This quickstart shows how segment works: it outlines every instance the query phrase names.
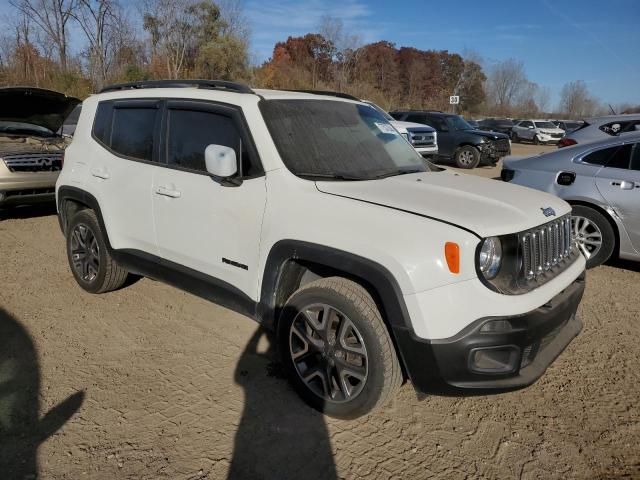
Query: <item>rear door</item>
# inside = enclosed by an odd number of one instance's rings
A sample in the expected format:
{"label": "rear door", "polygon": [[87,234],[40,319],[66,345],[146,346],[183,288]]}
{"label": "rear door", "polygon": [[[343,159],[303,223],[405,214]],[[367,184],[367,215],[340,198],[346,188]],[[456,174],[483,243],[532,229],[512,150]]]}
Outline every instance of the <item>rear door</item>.
{"label": "rear door", "polygon": [[426,115],[426,119],[425,123],[433,128],[437,131],[438,145],[438,155],[446,157],[452,157],[454,154],[457,147],[456,137],[456,133],[451,131],[445,117],[433,115]]}
{"label": "rear door", "polygon": [[630,143],[608,149],[610,153],[607,163],[596,175],[596,184],[598,189],[607,202],[616,212],[621,219],[635,249],[640,252],[640,144]]}
{"label": "rear door", "polygon": [[161,101],[153,99],[147,100],[129,100],[100,102],[97,109],[92,134],[93,139],[102,147],[93,149],[94,155],[91,159],[91,167],[89,179],[89,190],[98,200],[112,248],[133,250],[156,254],[156,249],[150,191],[154,171],[157,167],[159,136],[161,117]]}
{"label": "rear door", "polygon": [[[160,256],[169,261],[223,281],[241,290],[252,298],[256,296],[255,285],[262,220],[266,201],[266,183],[257,154],[240,110],[234,107],[207,102],[170,100],[166,104],[165,122],[161,154],[164,168],[159,168],[154,176],[152,192],[155,226]],[[206,171],[204,156],[205,149],[210,143],[234,148],[238,162],[238,173],[236,185],[213,177]]]}

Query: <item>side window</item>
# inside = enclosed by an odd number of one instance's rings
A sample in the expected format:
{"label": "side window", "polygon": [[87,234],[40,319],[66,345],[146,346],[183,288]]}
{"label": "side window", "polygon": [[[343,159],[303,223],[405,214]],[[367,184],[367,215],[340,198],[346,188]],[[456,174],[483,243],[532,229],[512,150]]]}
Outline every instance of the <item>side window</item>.
{"label": "side window", "polygon": [[611,168],[628,169],[629,167],[632,148],[634,144],[627,144],[617,148],[617,149],[610,158],[606,166],[607,168]]}
{"label": "side window", "polygon": [[124,156],[142,160],[153,161],[153,144],[154,134],[156,127],[156,119],[159,112],[159,108],[141,107],[115,107],[113,110],[113,117],[111,139],[111,149],[117,153]]}
{"label": "side window", "polygon": [[620,168],[627,169],[629,165],[631,149],[631,145],[619,146],[611,147],[595,151],[585,156],[582,161],[589,164],[605,166],[609,168]]}
{"label": "side window", "polygon": [[617,135],[622,132],[626,131],[628,127],[629,121],[618,121],[616,122],[612,122],[601,126],[599,129],[606,133],[613,136]]}
{"label": "side window", "polygon": [[522,122],[521,122],[520,126],[526,128],[533,127],[533,123],[530,121],[524,121]]}
{"label": "side window", "polygon": [[631,170],[640,171],[640,143],[636,143],[634,146],[629,167]]}
{"label": "side window", "polygon": [[168,164],[196,171],[206,172],[204,153],[207,146],[211,144],[223,145],[235,149],[237,159],[243,158],[243,173],[247,176],[248,153],[244,151],[240,134],[234,120],[228,116],[206,111],[175,109],[169,109],[168,114],[168,127],[167,144]]}
{"label": "side window", "polygon": [[449,131],[449,129],[446,122],[444,118],[432,116],[426,118],[426,123],[433,128],[440,132],[445,132]]}
{"label": "side window", "polygon": [[103,144],[108,147],[110,147],[110,142],[108,137],[109,133],[109,128],[111,123],[112,105],[109,103],[101,102],[98,106],[94,119],[93,132],[94,137]]}
{"label": "side window", "polygon": [[426,123],[426,116],[423,114],[418,114],[415,113],[407,115],[406,121],[409,122],[422,123],[422,124]]}

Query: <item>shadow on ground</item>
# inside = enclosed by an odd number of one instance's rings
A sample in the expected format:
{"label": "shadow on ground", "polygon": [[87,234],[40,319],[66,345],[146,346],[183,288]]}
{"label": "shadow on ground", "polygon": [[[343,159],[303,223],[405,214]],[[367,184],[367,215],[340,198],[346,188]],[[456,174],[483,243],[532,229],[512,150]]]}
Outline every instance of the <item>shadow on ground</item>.
{"label": "shadow on ground", "polygon": [[281,369],[276,360],[274,343],[262,329],[258,328],[248,343],[238,363],[235,374],[235,380],[244,390],[244,409],[235,439],[233,456],[228,479],[302,479],[306,478],[323,479],[336,479],[337,475],[326,425],[323,416],[303,403],[284,379]]}
{"label": "shadow on ground", "polygon": [[22,480],[36,478],[38,474],[37,461],[37,450],[42,443],[64,425],[76,412],[81,406],[85,392],[77,392],[53,408],[40,419],[39,412],[40,375],[36,349],[29,335],[17,320],[0,307],[0,476],[3,480],[18,479]]}
{"label": "shadow on ground", "polygon": [[41,217],[46,216],[57,215],[56,206],[55,202],[40,203],[42,204],[20,206],[0,207],[0,221],[12,219],[23,219]]}

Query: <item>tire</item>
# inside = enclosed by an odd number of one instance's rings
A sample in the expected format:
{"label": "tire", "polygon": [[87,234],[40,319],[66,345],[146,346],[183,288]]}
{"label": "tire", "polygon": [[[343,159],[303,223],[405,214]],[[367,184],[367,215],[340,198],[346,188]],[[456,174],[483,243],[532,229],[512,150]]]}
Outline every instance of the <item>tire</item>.
{"label": "tire", "polygon": [[78,212],[73,216],[68,226],[66,234],[67,254],[70,268],[78,284],[85,290],[91,293],[103,293],[118,289],[127,281],[128,272],[124,269],[119,267],[110,255],[107,248],[104,235],[100,227],[95,214],[92,210],[85,209]]}
{"label": "tire", "polygon": [[512,130],[511,136],[513,144],[514,143],[519,143],[520,141],[519,137],[518,136],[517,132],[513,131]]}
{"label": "tire", "polygon": [[[615,233],[611,224],[601,213],[589,207],[577,205],[572,208],[572,227],[579,249],[586,259],[586,267],[589,269],[600,265],[607,261],[613,253],[615,246]],[[601,243],[599,246],[589,242],[597,242],[600,237]]]}
{"label": "tire", "polygon": [[472,169],[478,166],[480,162],[480,152],[474,146],[466,145],[461,147],[456,151],[454,160],[457,167],[465,169]]}
{"label": "tire", "polygon": [[536,145],[540,145],[540,141],[538,136],[536,133],[533,138],[533,143]]}
{"label": "tire", "polygon": [[[310,406],[330,416],[343,419],[357,418],[383,405],[392,398],[402,383],[403,377],[394,346],[374,300],[361,285],[341,277],[328,277],[311,282],[298,290],[288,299],[279,320],[277,330],[278,348],[293,387]],[[338,378],[344,381],[338,386]]]}

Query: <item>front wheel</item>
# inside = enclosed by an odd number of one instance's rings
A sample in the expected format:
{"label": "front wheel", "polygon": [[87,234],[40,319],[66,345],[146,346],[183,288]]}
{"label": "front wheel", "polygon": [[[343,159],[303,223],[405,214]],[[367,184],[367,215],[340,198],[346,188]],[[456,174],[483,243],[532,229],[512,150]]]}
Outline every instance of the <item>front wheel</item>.
{"label": "front wheel", "polygon": [[395,394],[402,381],[401,368],[391,339],[376,304],[369,294],[361,285],[341,277],[329,277],[309,283],[294,293],[287,301],[278,324],[278,345],[282,359],[293,385],[304,400],[316,409],[330,416],[345,419],[352,419],[363,415],[384,404]]}
{"label": "front wheel", "polygon": [[472,169],[478,166],[480,162],[480,152],[474,146],[467,145],[458,149],[455,155],[455,163],[458,168],[468,169]]}
{"label": "front wheel", "polygon": [[575,205],[572,211],[572,221],[573,233],[579,249],[585,257],[587,268],[592,268],[602,264],[608,260],[612,254],[615,246],[615,235],[612,227],[608,220],[599,212],[591,208],[579,205]]}
{"label": "front wheel", "polygon": [[519,143],[519,138],[517,132],[513,131],[512,131],[511,136],[512,142],[515,143]]}
{"label": "front wheel", "polygon": [[539,145],[540,144],[540,140],[537,134],[535,134],[533,138],[533,142],[535,145]]}

